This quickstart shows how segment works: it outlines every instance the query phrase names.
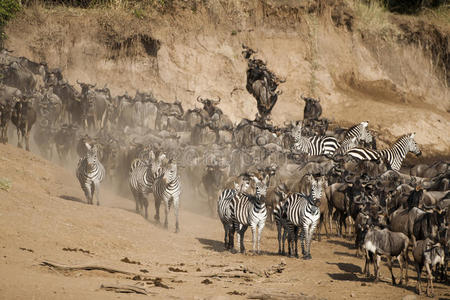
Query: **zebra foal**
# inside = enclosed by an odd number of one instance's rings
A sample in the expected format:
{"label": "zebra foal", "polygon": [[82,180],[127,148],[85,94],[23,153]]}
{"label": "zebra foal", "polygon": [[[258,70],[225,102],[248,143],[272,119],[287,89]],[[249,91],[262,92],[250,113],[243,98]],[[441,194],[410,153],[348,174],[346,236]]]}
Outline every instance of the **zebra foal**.
{"label": "zebra foal", "polygon": [[101,163],[98,158],[98,149],[96,145],[91,146],[89,143],[85,143],[87,149],[87,153],[84,157],[79,159],[76,171],[76,175],[80,183],[81,187],[85,194],[86,199],[88,204],[93,204],[94,193],[97,201],[97,205],[99,205],[99,185],[103,180],[105,176],[105,168]]}

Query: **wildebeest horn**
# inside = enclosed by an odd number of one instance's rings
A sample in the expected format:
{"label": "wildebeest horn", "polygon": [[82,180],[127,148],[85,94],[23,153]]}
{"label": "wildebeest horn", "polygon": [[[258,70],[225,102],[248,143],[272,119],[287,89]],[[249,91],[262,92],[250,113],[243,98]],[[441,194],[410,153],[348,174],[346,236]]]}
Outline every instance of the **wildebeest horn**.
{"label": "wildebeest horn", "polygon": [[197,98],[197,100],[199,103],[203,103],[204,100],[202,98],[201,99],[199,95]]}
{"label": "wildebeest horn", "polygon": [[317,102],[320,102],[321,101],[320,96],[317,100]]}
{"label": "wildebeest horn", "polygon": [[303,96],[305,95],[301,94],[300,98],[306,101],[307,98]]}
{"label": "wildebeest horn", "polygon": [[82,83],[78,81],[78,78],[76,81],[77,84],[81,85]]}
{"label": "wildebeest horn", "polygon": [[218,100],[214,101],[216,103],[220,103],[221,99],[218,95]]}

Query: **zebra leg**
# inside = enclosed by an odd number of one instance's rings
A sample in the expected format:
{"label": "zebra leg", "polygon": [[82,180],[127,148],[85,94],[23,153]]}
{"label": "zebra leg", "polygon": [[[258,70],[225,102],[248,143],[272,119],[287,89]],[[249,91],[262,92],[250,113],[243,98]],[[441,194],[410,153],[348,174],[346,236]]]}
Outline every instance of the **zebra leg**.
{"label": "zebra leg", "polygon": [[175,233],[178,233],[180,231],[179,228],[179,199],[175,198],[177,199],[172,200],[174,201],[174,210],[176,221],[175,228],[176,226]]}
{"label": "zebra leg", "polygon": [[228,224],[223,224],[224,231],[225,233],[224,240],[224,244],[225,250],[228,250],[229,248],[229,240],[228,242],[229,236],[229,229]]}
{"label": "zebra leg", "polygon": [[87,204],[92,204],[91,191],[91,185],[88,183],[83,183],[82,186],[82,188],[85,194],[85,196],[87,200]]}
{"label": "zebra leg", "polygon": [[22,141],[20,127],[17,127],[17,132],[18,142],[17,146],[20,148],[22,148]]}
{"label": "zebra leg", "polygon": [[[277,224],[277,230],[278,244],[279,248],[278,250],[278,254],[284,254],[284,248],[282,252],[281,246],[282,236],[281,232],[282,228],[281,229],[281,224]],[[284,239],[283,241],[283,249],[284,247]]]}
{"label": "zebra leg", "polygon": [[308,259],[312,259],[311,252],[310,253],[311,242],[315,229],[315,223],[314,223],[310,225],[308,229],[307,240],[307,253]]}
{"label": "zebra leg", "polygon": [[249,225],[242,225],[241,229],[239,231],[240,248],[240,251],[241,253],[245,253],[244,238],[245,231],[247,230],[248,226]]}
{"label": "zebra leg", "polygon": [[168,229],[168,221],[169,205],[169,199],[164,199],[165,209],[165,215],[164,228],[167,229]]}
{"label": "zebra leg", "polygon": [[251,225],[252,237],[253,253],[257,252],[256,251],[257,235],[257,224],[253,224]]}
{"label": "zebra leg", "polygon": [[[99,206],[99,183],[95,183],[93,188],[93,192],[95,195],[97,202],[97,206]],[[92,200],[93,196],[93,194],[91,197]]]}
{"label": "zebra leg", "polygon": [[161,201],[162,200],[157,197],[154,197],[155,203],[155,214],[154,218],[159,224],[160,220],[159,210],[161,202]]}
{"label": "zebra leg", "polygon": [[295,226],[294,231],[294,235],[295,251],[295,257],[298,258],[299,258],[298,251],[298,243],[299,227],[297,226]]}
{"label": "zebra leg", "polygon": [[144,210],[145,219],[148,219],[148,200],[146,196],[145,195],[141,195],[140,204],[140,210]]}
{"label": "zebra leg", "polygon": [[257,245],[257,253],[260,254],[260,242],[263,229],[265,225],[265,223],[262,223],[258,228]]}
{"label": "zebra leg", "polygon": [[232,225],[228,225],[228,250],[232,251],[233,253],[234,249],[234,234],[235,230],[233,225],[231,224]]}
{"label": "zebra leg", "polygon": [[301,244],[302,250],[302,254],[304,257],[306,253],[305,246],[305,233],[306,229],[303,227],[300,233]]}

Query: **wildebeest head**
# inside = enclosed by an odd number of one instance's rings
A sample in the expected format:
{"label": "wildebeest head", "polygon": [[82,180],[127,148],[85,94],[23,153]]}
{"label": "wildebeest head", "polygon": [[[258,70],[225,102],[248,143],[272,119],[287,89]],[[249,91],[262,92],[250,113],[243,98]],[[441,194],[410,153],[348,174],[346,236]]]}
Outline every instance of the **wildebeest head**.
{"label": "wildebeest head", "polygon": [[93,85],[91,84],[80,82],[77,80],[76,82],[79,84],[82,89],[82,95],[86,95],[89,90],[95,88],[96,86],[96,84]]}
{"label": "wildebeest head", "polygon": [[208,112],[209,116],[211,117],[217,109],[216,106],[217,105],[220,103],[221,99],[222,98],[218,97],[218,100],[215,100],[206,98],[204,99],[199,97],[197,97],[197,101],[203,104],[203,109]]}

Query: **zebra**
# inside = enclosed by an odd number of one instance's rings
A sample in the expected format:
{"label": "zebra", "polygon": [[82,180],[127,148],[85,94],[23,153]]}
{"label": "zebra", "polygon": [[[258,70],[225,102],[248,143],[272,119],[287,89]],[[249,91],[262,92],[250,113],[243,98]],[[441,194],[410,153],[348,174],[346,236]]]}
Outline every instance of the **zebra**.
{"label": "zebra", "polygon": [[224,241],[225,249],[228,250],[232,250],[234,247],[234,229],[232,216],[233,206],[233,200],[236,194],[246,192],[249,187],[250,182],[244,180],[241,185],[235,183],[235,189],[227,189],[223,190],[218,199],[217,209],[219,217],[223,225],[225,233]]}
{"label": "zebra", "polygon": [[354,148],[348,151],[347,154],[357,159],[361,160],[378,161],[382,159],[386,162],[391,169],[395,171],[399,171],[401,167],[402,163],[405,158],[407,153],[412,152],[418,156],[422,155],[419,147],[414,139],[416,133],[411,133],[405,135],[401,137],[393,144],[391,148],[387,149],[379,150],[373,150],[365,148]]}
{"label": "zebra", "polygon": [[355,125],[348,129],[344,137],[343,142],[350,140],[350,139],[355,137],[358,143],[362,142],[366,144],[371,144],[373,149],[376,149],[376,142],[374,137],[368,129],[367,130],[368,125],[368,121],[364,121],[360,123]]}
{"label": "zebra", "polygon": [[159,177],[161,170],[160,165],[162,160],[165,159],[165,155],[163,154],[159,156],[156,160],[153,151],[150,151],[147,156],[147,159],[142,158],[138,158],[134,160],[131,164],[129,175],[129,183],[130,189],[132,193],[136,203],[136,213],[142,213],[143,208],[145,218],[148,219],[148,201],[147,197],[152,191],[153,186],[155,178]]}
{"label": "zebra", "polygon": [[333,156],[336,151],[340,146],[339,142],[336,138],[328,136],[316,136],[308,137],[302,136],[301,131],[301,125],[298,125],[292,130],[291,134],[294,139],[294,143],[293,147],[295,151],[301,152],[310,155],[322,155]]}
{"label": "zebra", "polygon": [[87,151],[86,155],[79,159],[76,171],[76,175],[84,192],[87,199],[87,203],[93,205],[93,199],[94,193],[97,200],[97,204],[99,207],[99,185],[103,180],[105,176],[105,169],[97,157],[98,153],[97,145],[90,146],[92,145],[85,143]]}
{"label": "zebra", "polygon": [[311,239],[320,217],[320,208],[319,208],[322,191],[323,177],[319,181],[315,180],[312,182],[311,189],[311,194],[307,196],[300,193],[295,193],[291,195],[282,203],[281,211],[281,218],[285,217],[285,225],[288,230],[288,246],[289,256],[292,255],[294,244],[295,246],[295,256],[298,257],[298,247],[297,242],[299,228],[301,231],[300,235],[303,258],[306,259],[311,259],[310,248]]}
{"label": "zebra", "polygon": [[285,244],[287,229],[286,216],[286,212],[282,209],[285,202],[288,198],[290,195],[283,192],[282,193],[282,200],[278,203],[274,209],[273,214],[274,219],[277,227],[278,245],[279,247],[278,254],[283,255],[285,255]]}
{"label": "zebra", "polygon": [[233,199],[232,210],[232,220],[234,229],[237,233],[241,253],[245,253],[244,239],[244,235],[249,225],[252,230],[253,251],[259,254],[260,252],[260,244],[261,234],[264,227],[267,216],[266,204],[265,203],[265,198],[267,191],[267,187],[269,184],[269,175],[268,175],[261,181],[255,176],[251,176],[255,184],[255,195],[251,195],[244,193],[236,193]]}
{"label": "zebra", "polygon": [[170,160],[167,167],[165,167],[160,170],[160,175],[156,179],[154,185],[153,192],[155,200],[155,205],[156,213],[155,218],[159,223],[159,208],[162,201],[164,201],[165,207],[165,219],[164,226],[167,230],[168,226],[168,213],[171,206],[173,203],[176,220],[176,227],[175,232],[178,233],[179,231],[179,199],[181,192],[181,187],[180,178],[178,175],[177,164],[171,160]]}

